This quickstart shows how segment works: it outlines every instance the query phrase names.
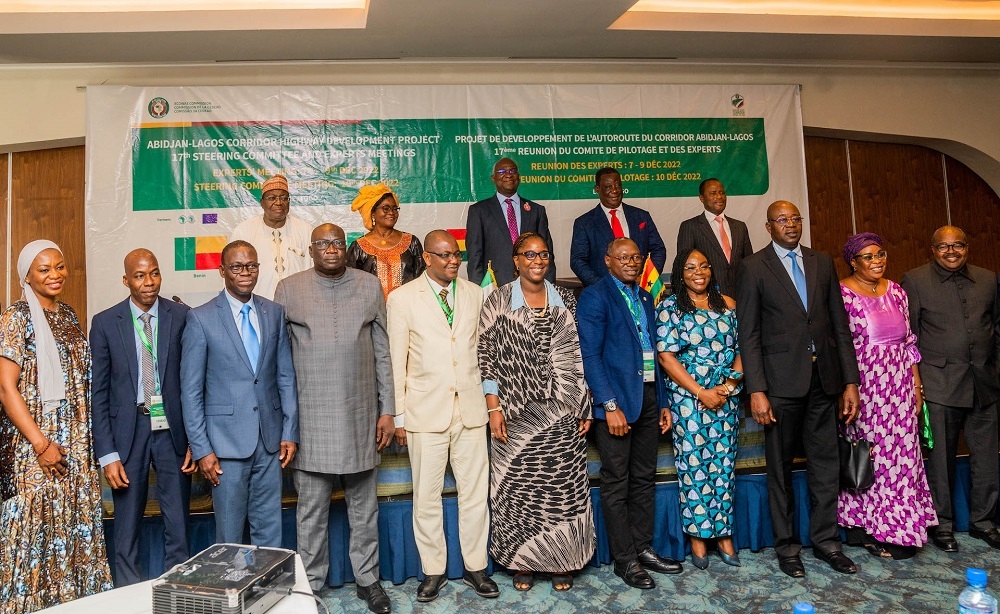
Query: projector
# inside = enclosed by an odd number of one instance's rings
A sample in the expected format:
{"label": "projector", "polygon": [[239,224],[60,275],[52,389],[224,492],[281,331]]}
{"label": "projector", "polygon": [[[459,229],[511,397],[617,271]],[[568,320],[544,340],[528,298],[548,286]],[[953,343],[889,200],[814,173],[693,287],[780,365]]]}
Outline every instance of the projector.
{"label": "projector", "polygon": [[262,614],[283,598],[295,584],[295,551],[235,544],[215,544],[185,562],[176,566],[152,582],[153,614]]}

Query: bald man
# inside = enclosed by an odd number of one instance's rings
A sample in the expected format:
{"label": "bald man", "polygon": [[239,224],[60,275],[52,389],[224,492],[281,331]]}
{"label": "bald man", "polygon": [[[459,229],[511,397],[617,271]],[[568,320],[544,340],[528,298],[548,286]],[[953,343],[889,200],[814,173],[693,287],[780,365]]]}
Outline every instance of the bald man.
{"label": "bald man", "polygon": [[184,426],[180,402],[180,342],[185,325],[188,306],[159,298],[161,275],[156,256],[148,250],[140,248],[132,251],[125,257],[123,283],[129,289],[130,297],[93,317],[90,333],[90,342],[93,359],[92,400],[94,450],[112,491],[114,506],[114,543],[111,549],[114,559],[115,585],[119,587],[146,580],[140,569],[139,526],[146,507],[150,468],[155,468],[157,497],[164,525],[165,551],[164,564],[167,569],[188,559],[187,527],[191,485],[190,476],[195,470]]}

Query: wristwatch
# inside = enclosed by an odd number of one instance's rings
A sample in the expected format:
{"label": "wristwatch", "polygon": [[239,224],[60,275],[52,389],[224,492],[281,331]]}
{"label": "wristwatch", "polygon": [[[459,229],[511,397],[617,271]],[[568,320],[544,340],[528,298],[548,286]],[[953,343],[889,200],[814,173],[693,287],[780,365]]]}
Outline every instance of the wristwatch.
{"label": "wristwatch", "polygon": [[726,382],[725,386],[728,395],[732,395],[735,391],[737,387],[731,384],[727,383]]}
{"label": "wristwatch", "polygon": [[618,411],[618,406],[615,400],[612,399],[604,403],[604,408],[606,412],[614,412]]}

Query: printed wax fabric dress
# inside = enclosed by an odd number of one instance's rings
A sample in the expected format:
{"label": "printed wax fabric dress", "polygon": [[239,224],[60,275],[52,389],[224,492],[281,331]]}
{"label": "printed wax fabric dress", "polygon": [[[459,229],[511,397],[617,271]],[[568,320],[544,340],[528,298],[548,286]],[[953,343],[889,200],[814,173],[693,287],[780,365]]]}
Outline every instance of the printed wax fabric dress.
{"label": "printed wax fabric dress", "polygon": [[586,461],[587,440],[579,435],[579,420],[591,417],[575,320],[576,301],[571,292],[547,283],[548,307],[538,311],[525,305],[518,279],[493,292],[486,300],[481,316],[478,356],[486,393],[498,394],[509,434],[506,444],[491,439],[491,526],[490,555],[500,564],[510,569],[543,572],[564,572],[583,568],[592,558],[596,545]]}
{"label": "printed wax fabric dress", "polygon": [[841,292],[848,316],[861,375],[860,393],[861,409],[858,419],[850,426],[840,425],[841,433],[872,442],[876,482],[866,491],[841,491],[838,503],[838,524],[847,527],[860,527],[880,542],[903,546],[922,546],[927,540],[927,527],[937,525],[938,521],[928,485],[919,442],[918,419],[912,366],[920,361],[916,336],[910,330],[907,293],[897,284],[888,279],[888,290],[880,297],[860,295],[842,285]]}
{"label": "printed wax fabric dress", "polygon": [[[689,391],[667,378],[667,386],[671,396],[675,464],[678,476],[682,526],[686,534],[703,539],[732,536],[734,479],[739,419],[739,398],[734,393],[717,411],[704,408]],[[732,367],[738,353],[736,312],[728,309],[721,313],[700,308],[688,313],[679,310],[675,296],[669,296],[657,309],[657,352],[671,352],[700,385],[709,388],[721,384],[734,374]]]}
{"label": "printed wax fabric dress", "polygon": [[105,550],[99,478],[93,458],[90,409],[91,361],[89,347],[74,310],[61,302],[57,312],[44,311],[59,350],[67,398],[56,408],[44,411],[38,392],[34,332],[27,303],[21,300],[7,309],[0,318],[0,354],[21,366],[19,389],[33,418],[48,438],[67,449],[68,475],[54,481],[43,476],[30,442],[21,435],[4,413],[0,421],[0,480],[3,502],[0,508],[0,613],[7,614],[30,612],[113,588]]}
{"label": "printed wax fabric dress", "polygon": [[347,256],[348,266],[376,275],[380,281],[385,299],[395,289],[421,275],[426,267],[422,257],[423,249],[419,239],[405,231],[398,243],[388,247],[378,245],[376,241],[366,236],[360,237],[349,246]]}

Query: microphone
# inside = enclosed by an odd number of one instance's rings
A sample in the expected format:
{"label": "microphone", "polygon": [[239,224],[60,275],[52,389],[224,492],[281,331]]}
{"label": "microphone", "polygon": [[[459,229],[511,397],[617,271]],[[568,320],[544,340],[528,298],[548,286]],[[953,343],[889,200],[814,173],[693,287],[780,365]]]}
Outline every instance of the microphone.
{"label": "microphone", "polygon": [[185,304],[178,295],[174,295],[171,297],[174,302],[181,304]]}

